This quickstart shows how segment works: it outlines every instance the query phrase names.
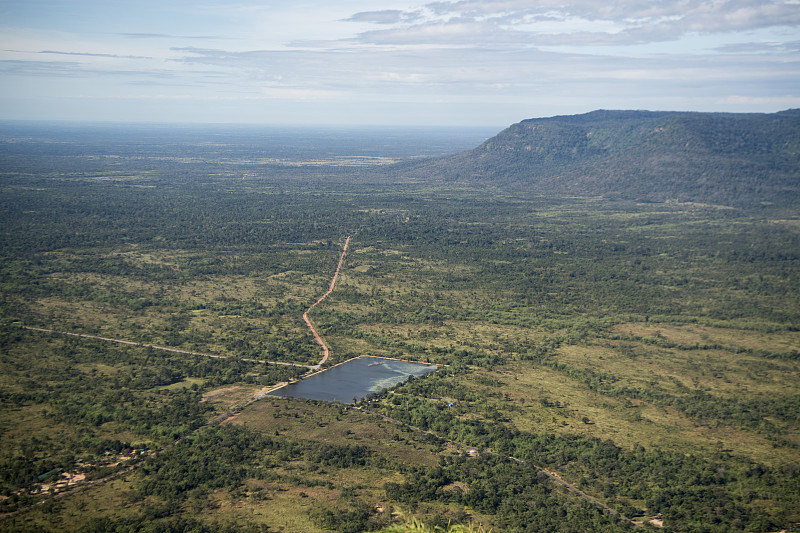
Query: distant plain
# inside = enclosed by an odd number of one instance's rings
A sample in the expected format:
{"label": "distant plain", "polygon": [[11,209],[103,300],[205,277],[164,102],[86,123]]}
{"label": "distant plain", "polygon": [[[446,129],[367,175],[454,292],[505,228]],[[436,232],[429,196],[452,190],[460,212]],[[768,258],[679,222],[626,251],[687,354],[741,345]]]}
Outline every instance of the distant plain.
{"label": "distant plain", "polygon": [[[431,179],[392,166],[473,148],[495,132],[479,130],[289,130],[8,123],[0,125],[0,300],[2,323],[0,371],[2,512],[44,504],[0,521],[1,531],[50,530],[98,531],[149,524],[214,530],[369,531],[412,516],[433,524],[474,523],[504,531],[544,529],[622,531],[635,527],[541,478],[539,467],[552,471],[606,505],[641,523],[662,515],[666,531],[788,531],[800,524],[800,393],[800,220],[793,206],[640,201],[514,191],[495,185]],[[335,292],[311,315],[332,350],[331,364],[364,354],[438,363],[448,367],[366,399],[357,409],[316,401],[266,398],[237,410],[262,388],[300,377],[303,369],[255,361],[315,364],[321,354],[300,316],[327,288],[346,236],[353,238]],[[66,498],[48,500],[42,486],[69,472],[98,480],[132,462],[139,465],[130,473]],[[229,357],[216,359],[25,330],[22,325],[96,335]]]}

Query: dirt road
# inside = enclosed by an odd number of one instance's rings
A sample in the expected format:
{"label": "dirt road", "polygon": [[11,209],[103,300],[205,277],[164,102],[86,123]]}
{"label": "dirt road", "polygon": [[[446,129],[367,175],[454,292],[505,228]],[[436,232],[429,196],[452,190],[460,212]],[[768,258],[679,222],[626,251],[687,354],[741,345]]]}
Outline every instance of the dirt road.
{"label": "dirt road", "polygon": [[322,348],[323,352],[323,356],[317,365],[314,365],[317,369],[326,362],[329,357],[330,353],[329,349],[309,318],[307,313],[310,311],[324,300],[333,291],[341,269],[348,247],[351,237],[347,236],[340,258],[329,288],[325,294],[324,294],[303,313],[302,318],[310,329],[316,341]]}
{"label": "dirt road", "polygon": [[[217,355],[198,352],[169,347],[160,346],[151,344],[132,341],[92,335],[88,334],[67,332],[43,328],[22,325],[21,328],[27,330],[60,335],[99,340],[109,342],[150,348],[158,350],[199,356],[218,359],[227,359],[232,358],[229,356]],[[305,368],[312,370],[318,368],[318,365],[306,365],[297,363],[293,363],[274,361],[269,361],[247,358],[240,358],[240,360],[249,362],[264,363],[275,365],[291,366]]]}

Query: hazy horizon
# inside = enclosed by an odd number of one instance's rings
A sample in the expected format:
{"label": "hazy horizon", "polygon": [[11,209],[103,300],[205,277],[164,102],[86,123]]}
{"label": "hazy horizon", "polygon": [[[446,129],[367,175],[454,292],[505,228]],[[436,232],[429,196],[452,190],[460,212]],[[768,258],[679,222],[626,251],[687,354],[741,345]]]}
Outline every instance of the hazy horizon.
{"label": "hazy horizon", "polygon": [[771,112],[800,106],[800,4],[796,0],[719,2],[626,0],[606,7],[585,1],[467,0],[448,2],[408,2],[348,0],[334,4],[314,0],[302,3],[189,1],[124,3],[81,0],[67,3],[48,0],[0,2],[3,40],[0,52],[0,120],[292,125],[503,126],[528,118],[577,114],[599,109],[642,109],[658,111]]}
{"label": "hazy horizon", "polygon": [[554,118],[587,114],[597,111],[619,111],[681,113],[753,114],[771,114],[792,111],[799,108],[786,108],[773,111],[744,111],[740,112],[730,111],[667,110],[639,109],[595,109],[581,113],[557,115],[521,117],[513,122],[505,124],[466,124],[462,125],[442,124],[385,124],[325,123],[296,123],[242,122],[209,122],[175,121],[169,122],[144,120],[140,121],[130,120],[31,119],[10,119],[0,118],[0,127],[19,125],[36,125],[62,127],[100,128],[131,127],[178,128],[187,130],[204,128],[261,130],[280,129],[288,130],[353,131],[385,131],[392,130],[410,133],[416,131],[459,131],[470,130],[484,133],[499,132],[520,121]]}

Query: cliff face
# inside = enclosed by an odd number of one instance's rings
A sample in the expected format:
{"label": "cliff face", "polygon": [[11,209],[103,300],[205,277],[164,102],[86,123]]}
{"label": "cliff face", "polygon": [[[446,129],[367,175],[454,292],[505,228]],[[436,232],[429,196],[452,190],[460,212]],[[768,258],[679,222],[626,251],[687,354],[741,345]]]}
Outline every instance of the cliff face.
{"label": "cliff face", "polygon": [[800,109],[770,114],[735,114],[631,111],[597,111],[580,115],[525,120],[509,127],[473,150],[409,166],[407,174],[453,181],[476,182],[540,193],[594,195],[650,201],[680,200],[736,205],[767,203],[787,205],[797,204],[800,199]]}

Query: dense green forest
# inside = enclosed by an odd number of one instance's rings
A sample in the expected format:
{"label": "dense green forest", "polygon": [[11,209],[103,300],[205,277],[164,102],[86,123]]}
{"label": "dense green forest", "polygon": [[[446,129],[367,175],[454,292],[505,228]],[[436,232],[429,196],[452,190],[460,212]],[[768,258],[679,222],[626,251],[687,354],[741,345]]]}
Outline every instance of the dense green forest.
{"label": "dense green forest", "polygon": [[[667,531],[795,531],[800,529],[800,221],[795,204],[654,202],[593,195],[557,195],[471,182],[426,180],[408,160],[434,154],[416,142],[383,147],[332,135],[308,139],[260,144],[254,132],[218,134],[212,148],[202,132],[108,133],[106,142],[90,131],[45,134],[6,128],[2,138],[0,225],[0,513],[0,531],[375,531],[418,519],[432,527],[458,523],[498,531],[620,531],[661,527]],[[347,235],[351,242],[336,289],[312,315],[332,350],[330,365],[363,354],[436,362],[441,369],[349,406],[290,398],[255,398],[263,388],[300,377],[307,369],[273,363],[316,364],[321,352],[300,316],[327,289]],[[100,336],[133,342],[128,345],[31,329]],[[168,352],[144,344],[196,352]],[[87,489],[54,499],[76,486]],[[405,162],[387,171],[388,160]]]}
{"label": "dense green forest", "polygon": [[579,115],[524,120],[511,126],[472,150],[422,163],[409,163],[404,172],[463,183],[488,183],[519,191],[535,191],[541,194],[578,195],[656,202],[687,201],[752,207],[761,203],[796,206],[800,198],[797,170],[800,166],[800,110],[791,109],[770,114],[616,111],[601,110]]}

